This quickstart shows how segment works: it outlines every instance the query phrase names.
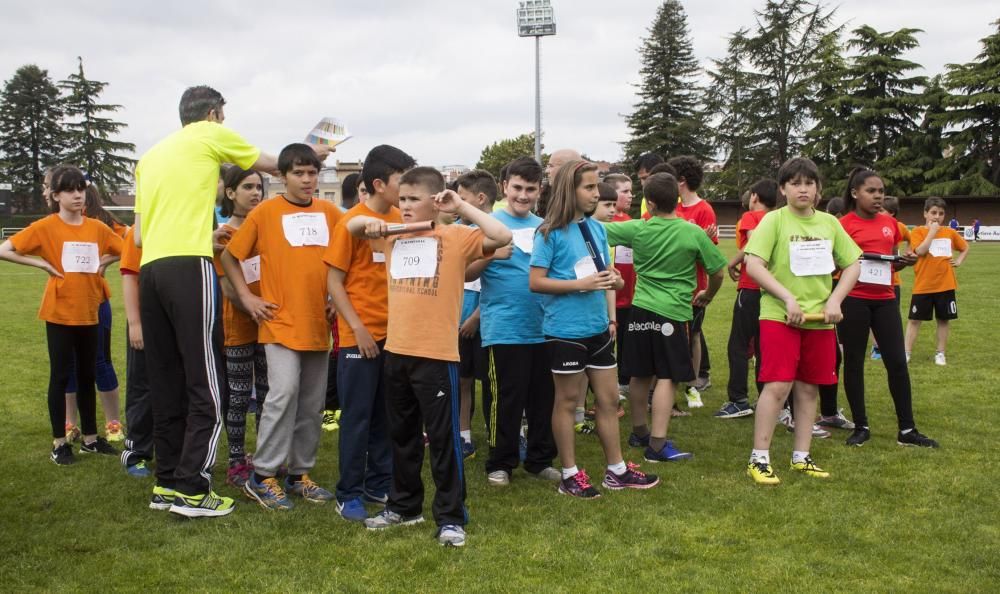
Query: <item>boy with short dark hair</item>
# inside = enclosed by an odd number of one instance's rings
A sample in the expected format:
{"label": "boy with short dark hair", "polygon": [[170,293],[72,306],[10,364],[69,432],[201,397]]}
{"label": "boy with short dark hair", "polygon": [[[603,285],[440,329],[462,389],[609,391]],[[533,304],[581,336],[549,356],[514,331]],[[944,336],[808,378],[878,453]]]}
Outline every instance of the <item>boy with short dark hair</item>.
{"label": "boy with short dark hair", "polygon": [[[285,491],[314,503],[323,503],[333,498],[331,493],[314,482],[308,475],[315,464],[321,429],[328,366],[329,334],[325,311],[327,301],[326,270],[322,257],[329,243],[330,233],[342,215],[332,202],[313,198],[321,165],[313,150],[306,144],[290,144],[278,156],[278,168],[287,189],[284,194],[263,202],[252,210],[221,254],[222,266],[243,308],[259,325],[258,342],[265,345],[269,391],[260,418],[253,472],[244,485],[244,494],[267,510],[287,510],[293,507]],[[240,263],[254,254],[260,255],[260,297],[254,295],[247,286]],[[287,463],[289,472],[282,486],[276,477],[280,466]]]}
{"label": "boy with short dark hair", "polygon": [[[644,458],[652,463],[690,458],[691,454],[677,450],[666,437],[677,383],[694,381],[696,371],[689,354],[687,327],[692,315],[692,304],[703,306],[710,302],[722,284],[725,259],[704,232],[674,215],[677,204],[677,181],[672,175],[661,173],[648,177],[644,188],[651,219],[607,224],[609,244],[616,246],[629,246],[638,257],[636,264],[637,281],[631,322],[620,331],[625,332],[625,354],[626,374],[631,377],[630,392],[633,431],[629,439],[630,446],[646,446]],[[696,293],[696,266],[699,262],[713,277],[706,289]],[[647,400],[651,382],[655,382],[652,404],[652,431],[647,426]]]}
{"label": "boy with short dark hair", "polygon": [[[729,419],[752,415],[754,409],[750,406],[747,386],[748,360],[755,355],[760,362],[759,342],[760,286],[747,274],[743,251],[753,231],[759,224],[762,218],[776,206],[779,191],[777,183],[772,179],[760,179],[749,190],[748,210],[739,220],[736,227],[736,239],[738,251],[730,261],[728,267],[730,277],[737,282],[737,295],[733,308],[733,315],[728,346],[728,355],[730,374],[727,390],[729,400],[714,414],[716,418]],[[758,382],[758,395],[764,386]]]}
{"label": "boy with short dark hair", "polygon": [[[765,215],[745,246],[746,271],[761,287],[759,380],[765,384],[757,402],[753,449],[745,472],[758,484],[773,485],[780,483],[770,464],[769,449],[779,411],[794,387],[795,409],[795,433],[791,469],[813,477],[824,478],[830,475],[814,463],[809,454],[819,385],[835,383],[836,336],[832,325],[842,320],[841,303],[859,279],[861,251],[834,216],[815,210],[819,184],[819,171],[812,161],[801,157],[788,160],[779,170],[778,183],[788,205]],[[832,273],[837,267],[842,270],[839,282],[832,292]]]}
{"label": "boy with short dark hair", "polygon": [[961,266],[968,254],[968,242],[953,228],[944,227],[943,222],[946,215],[946,202],[940,197],[930,197],[925,201],[924,212],[926,225],[917,227],[911,231],[910,244],[918,258],[915,268],[910,310],[905,339],[906,359],[910,360],[913,347],[922,322],[932,320],[932,314],[937,321],[937,341],[934,361],[936,365],[946,366],[945,350],[949,334],[949,321],[958,318],[956,295],[957,283],[954,269]]}
{"label": "boy with short dark hair", "polygon": [[339,479],[336,490],[338,512],[345,520],[361,522],[368,517],[364,503],[385,503],[390,485],[392,462],[385,405],[384,350],[388,321],[388,291],[384,240],[355,237],[346,226],[357,217],[375,218],[390,224],[403,222],[399,210],[399,181],[404,172],[415,165],[413,158],[395,146],[379,145],[366,155],[362,176],[369,193],[368,199],[352,207],[334,230],[331,244],[323,257],[328,266],[327,287],[337,312],[339,344],[337,384],[341,410],[339,441]]}
{"label": "boy with short dark hair", "polygon": [[[438,529],[435,537],[444,547],[465,545],[465,485],[458,427],[458,324],[466,266],[473,261],[485,257],[512,240],[511,232],[494,218],[463,201],[456,193],[444,190],[443,176],[431,167],[418,167],[404,173],[400,180],[400,209],[404,223],[434,221],[440,212],[454,214],[479,227],[448,225],[386,238],[386,267],[389,272],[389,321],[385,360],[385,379],[387,390],[387,410],[393,455],[393,481],[385,511],[365,521],[366,528],[376,530],[421,522],[424,490],[421,475],[424,452],[422,425],[426,427],[432,461],[431,469],[436,487],[433,510]],[[358,216],[348,222],[348,229],[355,237],[384,238],[388,227],[383,219]]]}

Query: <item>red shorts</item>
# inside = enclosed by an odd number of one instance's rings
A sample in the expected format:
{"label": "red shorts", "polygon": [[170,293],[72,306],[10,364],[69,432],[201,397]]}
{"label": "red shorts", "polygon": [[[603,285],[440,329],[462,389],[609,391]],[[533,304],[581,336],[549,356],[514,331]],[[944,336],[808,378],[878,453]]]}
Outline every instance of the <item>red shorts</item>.
{"label": "red shorts", "polygon": [[764,383],[771,382],[791,382],[797,380],[805,383],[819,385],[837,384],[836,363],[836,335],[834,329],[804,329],[771,320],[760,320],[760,366],[757,380]]}

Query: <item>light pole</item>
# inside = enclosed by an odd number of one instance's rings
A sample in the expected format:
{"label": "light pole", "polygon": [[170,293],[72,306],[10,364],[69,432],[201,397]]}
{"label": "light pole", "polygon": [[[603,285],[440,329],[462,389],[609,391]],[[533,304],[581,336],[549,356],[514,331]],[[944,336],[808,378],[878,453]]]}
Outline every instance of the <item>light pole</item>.
{"label": "light pole", "polygon": [[556,27],[550,0],[522,0],[517,10],[518,32],[520,37],[535,37],[535,113],[534,152],[535,160],[541,163],[541,107],[540,78],[540,37],[556,35]]}

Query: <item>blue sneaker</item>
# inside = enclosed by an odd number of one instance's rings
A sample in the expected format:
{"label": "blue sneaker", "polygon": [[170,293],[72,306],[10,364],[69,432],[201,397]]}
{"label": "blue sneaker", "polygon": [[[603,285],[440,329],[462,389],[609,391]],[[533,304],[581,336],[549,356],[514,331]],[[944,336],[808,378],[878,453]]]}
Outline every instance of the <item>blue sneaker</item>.
{"label": "blue sneaker", "polygon": [[726,419],[730,419],[753,415],[754,411],[748,402],[736,403],[728,401],[713,415],[715,418]]}
{"label": "blue sneaker", "polygon": [[258,484],[255,477],[252,473],[244,485],[244,493],[247,497],[261,505],[264,509],[276,511],[285,511],[294,507],[292,503],[288,498],[276,478],[270,477]]}
{"label": "blue sneaker", "polygon": [[363,493],[362,498],[363,502],[370,504],[385,505],[388,501],[388,494],[383,492],[370,492],[366,490]]}
{"label": "blue sneaker", "polygon": [[358,497],[342,503],[337,501],[337,510],[341,517],[348,521],[363,522],[369,518],[368,514],[360,497]]}
{"label": "blue sneaker", "polygon": [[873,345],[872,350],[871,356],[871,360],[880,360],[882,357],[879,349],[877,345]]}
{"label": "blue sneaker", "polygon": [[693,457],[693,453],[683,452],[676,449],[671,441],[668,440],[660,451],[654,451],[648,446],[644,453],[645,460],[651,462],[663,462],[685,460]]}
{"label": "blue sneaker", "polygon": [[634,433],[630,433],[628,440],[628,445],[631,447],[648,447],[650,434],[641,437]]}
{"label": "blue sneaker", "polygon": [[138,463],[126,466],[125,470],[128,475],[135,478],[145,478],[151,476],[151,471],[147,466],[145,460],[140,460]]}
{"label": "blue sneaker", "polygon": [[521,462],[525,462],[527,455],[527,451],[528,443],[526,438],[523,434],[519,436],[519,458]]}
{"label": "blue sneaker", "polygon": [[470,441],[462,440],[462,449],[463,459],[467,460],[475,458],[476,452],[476,448],[474,444]]}
{"label": "blue sneaker", "polygon": [[334,499],[333,494],[320,486],[311,479],[307,474],[303,474],[300,480],[293,483],[286,478],[285,481],[285,488],[288,493],[301,497],[306,501],[313,503],[325,503]]}

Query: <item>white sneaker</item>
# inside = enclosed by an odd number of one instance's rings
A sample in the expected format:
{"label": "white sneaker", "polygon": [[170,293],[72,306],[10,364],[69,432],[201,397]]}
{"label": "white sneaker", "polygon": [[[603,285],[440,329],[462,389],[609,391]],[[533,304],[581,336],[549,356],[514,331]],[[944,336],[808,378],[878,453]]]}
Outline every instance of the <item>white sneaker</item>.
{"label": "white sneaker", "polygon": [[528,472],[528,475],[534,478],[542,480],[547,480],[555,482],[562,480],[561,472],[555,468],[550,466],[536,473]]}
{"label": "white sneaker", "polygon": [[911,359],[911,352],[906,352],[905,354],[906,362],[909,363]]}
{"label": "white sneaker", "polygon": [[934,363],[939,366],[946,366],[947,364],[945,354],[944,352],[936,352],[934,360]]}
{"label": "white sneaker", "polygon": [[779,413],[777,423],[783,425],[790,430],[794,429],[794,422],[792,416],[788,408],[782,408]]}
{"label": "white sneaker", "polygon": [[508,486],[510,483],[510,476],[506,471],[502,470],[497,470],[487,474],[488,484],[492,486]]}
{"label": "white sneaker", "polygon": [[618,388],[619,392],[619,401],[623,401],[628,399],[627,395],[629,394],[629,385],[625,384],[619,384]]}
{"label": "white sneaker", "polygon": [[438,543],[443,546],[460,547],[465,545],[466,536],[463,527],[456,525],[444,525],[439,530],[437,536]]}
{"label": "white sneaker", "polygon": [[704,406],[704,404],[699,391],[693,386],[688,386],[685,392],[687,403],[689,408],[700,408]]}

